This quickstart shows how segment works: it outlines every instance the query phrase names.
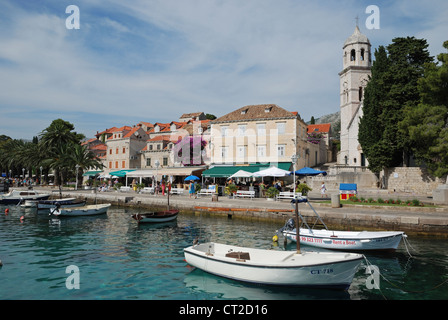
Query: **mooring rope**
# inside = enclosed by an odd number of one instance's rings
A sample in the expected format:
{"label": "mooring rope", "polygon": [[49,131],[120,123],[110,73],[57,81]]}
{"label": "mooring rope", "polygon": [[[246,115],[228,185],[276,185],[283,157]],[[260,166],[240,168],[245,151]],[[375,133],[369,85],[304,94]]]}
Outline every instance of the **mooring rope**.
{"label": "mooring rope", "polygon": [[[379,276],[388,283],[396,288],[401,290],[407,293],[424,293],[435,290],[436,289],[442,286],[447,283],[448,283],[448,277],[447,279],[431,288],[424,290],[410,290],[404,289],[401,287],[395,284],[384,276],[381,272],[379,272]],[[365,255],[363,255],[365,261],[367,265],[370,270],[374,269],[376,268],[372,268],[373,264],[369,261]],[[384,294],[378,286],[377,288],[380,292],[383,297],[383,298],[387,300],[386,296]]]}

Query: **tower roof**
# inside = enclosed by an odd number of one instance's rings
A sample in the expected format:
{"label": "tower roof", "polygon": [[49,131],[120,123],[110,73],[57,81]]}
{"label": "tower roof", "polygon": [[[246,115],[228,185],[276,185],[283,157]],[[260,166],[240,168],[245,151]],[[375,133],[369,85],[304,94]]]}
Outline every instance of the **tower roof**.
{"label": "tower roof", "polygon": [[369,39],[365,35],[361,33],[358,26],[356,26],[354,33],[346,40],[344,44],[344,48],[348,45],[356,43],[365,43],[370,44],[370,43]]}

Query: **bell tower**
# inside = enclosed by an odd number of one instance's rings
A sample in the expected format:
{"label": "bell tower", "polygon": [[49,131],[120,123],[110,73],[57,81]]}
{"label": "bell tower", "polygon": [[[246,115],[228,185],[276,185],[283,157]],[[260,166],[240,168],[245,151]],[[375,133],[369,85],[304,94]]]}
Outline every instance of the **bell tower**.
{"label": "bell tower", "polygon": [[341,122],[341,150],[338,156],[338,164],[343,164],[353,166],[363,166],[367,165],[358,141],[358,131],[359,119],[362,115],[362,105],[364,90],[371,74],[371,45],[369,39],[361,33],[357,24],[354,32],[345,42],[343,46],[343,70],[339,73],[340,81],[340,100]]}

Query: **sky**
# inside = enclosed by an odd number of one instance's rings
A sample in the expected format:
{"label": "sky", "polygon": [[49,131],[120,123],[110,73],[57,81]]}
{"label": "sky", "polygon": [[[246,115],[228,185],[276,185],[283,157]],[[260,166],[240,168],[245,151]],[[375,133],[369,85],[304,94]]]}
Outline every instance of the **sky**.
{"label": "sky", "polygon": [[[75,125],[75,130],[89,138],[109,127],[133,126],[141,121],[154,123],[177,121],[183,113],[202,112],[219,117],[246,105],[263,104],[276,104],[289,111],[297,111],[305,121],[339,111],[339,73],[342,69],[342,45],[354,31],[357,21],[360,29],[372,43],[372,54],[379,45],[387,46],[396,37],[414,36],[428,40],[430,55],[435,56],[445,51],[442,45],[448,38],[448,0],[419,1],[415,0],[377,1],[335,0],[137,0],[0,0],[0,134],[16,139],[29,139],[38,135],[56,119],[60,118]],[[369,5],[376,5],[377,11],[366,11]],[[380,19],[373,19],[376,13]],[[72,11],[73,4],[78,10]]]}

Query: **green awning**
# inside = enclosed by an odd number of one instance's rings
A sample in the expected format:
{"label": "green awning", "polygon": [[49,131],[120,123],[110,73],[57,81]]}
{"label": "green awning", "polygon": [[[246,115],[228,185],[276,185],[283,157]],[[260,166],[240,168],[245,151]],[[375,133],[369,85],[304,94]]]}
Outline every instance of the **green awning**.
{"label": "green awning", "polygon": [[[253,173],[261,170],[269,168],[272,164],[250,164],[252,165],[234,166],[216,166],[210,169],[203,171],[202,174],[203,177],[229,177],[238,171],[242,170]],[[282,162],[280,163],[276,163],[272,165],[284,170],[289,170],[292,164],[289,162]]]}
{"label": "green awning", "polygon": [[91,177],[95,176],[103,171],[101,171],[101,170],[99,171],[88,171],[84,173],[83,172],[83,176],[87,176]]}
{"label": "green awning", "polygon": [[134,170],[120,170],[118,171],[111,172],[109,173],[111,176],[124,177],[125,177],[128,172],[136,171]]}

